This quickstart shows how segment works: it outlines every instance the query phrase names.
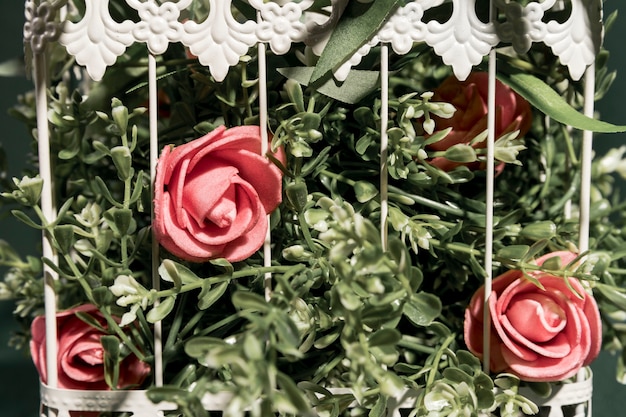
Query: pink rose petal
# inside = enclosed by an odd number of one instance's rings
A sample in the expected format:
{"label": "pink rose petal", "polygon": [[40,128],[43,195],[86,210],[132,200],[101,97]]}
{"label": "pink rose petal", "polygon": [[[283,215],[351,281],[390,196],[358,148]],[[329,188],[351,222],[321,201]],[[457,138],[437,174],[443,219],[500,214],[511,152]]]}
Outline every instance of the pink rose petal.
{"label": "pink rose petal", "polygon": [[232,223],[236,215],[236,202],[234,198],[235,191],[232,186],[233,180],[238,177],[238,169],[223,162],[206,159],[192,171],[188,175],[182,186],[181,193],[180,209],[186,211],[202,227],[207,219],[222,228]]}
{"label": "pink rose petal", "polygon": [[517,330],[524,337],[534,342],[545,342],[553,338],[563,329],[566,324],[566,319],[564,311],[549,297],[543,294],[529,294],[519,301],[513,300],[506,311],[506,316],[510,322],[511,326]]}
{"label": "pink rose petal", "polygon": [[[86,312],[106,327],[106,322],[94,305],[83,305],[58,313],[56,318],[57,324],[57,339],[58,387],[66,389],[109,390],[104,378],[103,349],[99,339],[104,334],[99,330],[84,322],[75,315],[76,312]],[[33,361],[42,381],[47,384],[45,337],[45,319],[42,315],[35,318],[31,326],[32,339],[30,345]],[[118,388],[123,388],[140,385],[146,378],[151,370],[148,364],[140,361],[133,355],[129,355],[122,362]]]}

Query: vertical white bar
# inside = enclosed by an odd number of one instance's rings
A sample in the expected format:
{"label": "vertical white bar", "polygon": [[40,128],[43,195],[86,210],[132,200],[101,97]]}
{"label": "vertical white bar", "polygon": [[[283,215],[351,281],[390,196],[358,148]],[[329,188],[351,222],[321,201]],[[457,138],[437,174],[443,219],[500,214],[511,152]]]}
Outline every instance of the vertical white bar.
{"label": "vertical white bar", "polygon": [[[267,75],[266,52],[266,45],[260,41],[257,46],[258,48],[258,73],[259,113],[259,122],[261,142],[261,151],[262,155],[266,155],[269,150],[268,123],[267,92]],[[270,216],[268,213],[267,218],[268,228],[263,247],[264,263],[265,268],[271,266],[272,262],[271,243]],[[271,280],[272,276],[269,272],[264,275],[265,298],[269,300],[272,289],[272,285]],[[256,16],[260,21],[260,11]]]}
{"label": "vertical white bar", "polygon": [[[578,245],[579,253],[583,253],[589,250],[590,214],[591,173],[592,169],[593,149],[593,131],[583,131],[581,155],[581,181],[579,209],[580,213],[579,222],[579,240]],[[584,77],[584,101],[583,112],[586,117],[594,118],[595,91],[595,64],[592,63],[586,70]],[[589,398],[588,405],[587,415],[592,417],[592,398]],[[577,415],[582,415],[584,412],[584,404],[580,404],[576,408]]]}
{"label": "vertical white bar", "polygon": [[383,43],[381,46],[381,88],[380,133],[381,137],[380,150],[380,198],[381,210],[380,215],[381,241],[383,251],[386,251],[388,246],[388,135],[387,133],[388,127],[389,75],[389,58],[388,45]]}
{"label": "vertical white bar", "polygon": [[[54,184],[52,172],[50,152],[48,114],[48,102],[47,95],[48,79],[46,50],[34,54],[33,65],[36,100],[39,172],[43,182],[43,187],[40,201],[42,213],[47,222],[52,222],[56,216],[56,210],[54,204]],[[47,385],[54,388],[58,387],[57,338],[56,315],[56,295],[54,287],[58,277],[54,271],[44,263],[43,265],[45,314],[46,332],[46,343]],[[42,232],[43,257],[49,259],[56,264],[57,256],[45,232]]]}
{"label": "vertical white bar", "polygon": [[[589,249],[589,238],[590,204],[591,174],[593,152],[593,133],[590,131],[583,131],[583,135],[581,161],[581,178],[580,201],[579,236],[579,252],[582,253]],[[583,111],[586,116],[593,118],[594,110],[595,84],[595,65],[593,64],[587,68],[584,79],[584,106]]]}
{"label": "vertical white bar", "polygon": [[[491,318],[489,312],[489,302],[492,290],[493,262],[493,238],[494,220],[493,220],[495,172],[495,124],[496,102],[496,56],[495,49],[492,49],[489,54],[488,79],[488,113],[487,126],[488,130],[487,141],[486,170],[486,191],[485,228],[485,243],[484,268],[486,273],[484,285],[483,332],[483,368],[486,373],[489,373],[490,367],[490,338]],[[490,16],[493,21],[494,7],[493,2],[490,0]]]}
{"label": "vertical white bar", "polygon": [[[154,183],[156,175],[156,168],[158,157],[158,102],[157,79],[157,67],[155,55],[148,53],[148,77],[149,99],[149,121],[150,143],[150,165],[151,187],[151,196],[154,196]],[[154,324],[154,370],[155,386],[163,386],[163,368],[162,345],[162,323],[159,321]],[[159,245],[157,240],[153,234],[152,241],[152,286],[157,292],[160,288],[160,278],[158,273],[159,261]],[[151,210],[151,216],[154,220],[154,206],[152,203]],[[157,300],[155,307],[159,304]]]}

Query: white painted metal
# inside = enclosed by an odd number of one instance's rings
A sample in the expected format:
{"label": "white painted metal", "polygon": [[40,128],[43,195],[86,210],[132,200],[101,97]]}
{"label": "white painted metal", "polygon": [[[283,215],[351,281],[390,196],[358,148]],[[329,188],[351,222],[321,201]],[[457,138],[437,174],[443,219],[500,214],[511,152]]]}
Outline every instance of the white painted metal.
{"label": "white painted metal", "polygon": [[[487,120],[487,144],[486,167],[485,200],[486,205],[485,212],[485,250],[483,267],[485,272],[484,286],[483,315],[483,370],[488,374],[490,370],[491,356],[490,330],[491,324],[491,318],[489,304],[492,294],[493,266],[494,203],[495,175],[495,150],[496,100],[496,59],[495,50],[492,49],[489,54],[488,79],[488,94],[487,105],[488,109]],[[494,9],[493,0],[490,4],[491,7],[490,14],[492,16]]]}
{"label": "white painted metal", "polygon": [[[152,54],[162,54],[169,43],[181,42],[209,68],[217,81],[223,80],[230,66],[235,65],[251,46],[266,42],[275,54],[287,53],[292,43],[306,39],[307,27],[303,22],[312,1],[278,3],[249,0],[250,5],[259,11],[259,21],[237,22],[230,12],[230,0],[212,0],[208,18],[204,22],[179,21],[181,11],[188,7],[191,1],[164,2],[160,5],[155,1],[126,0],[129,5],[138,11],[140,22],[129,21],[117,22],[112,19],[108,11],[109,0],[93,0],[86,3],[86,14],[78,23],[64,22],[60,41],[95,80],[100,80],[105,71],[134,42],[144,42]],[[453,13],[447,22],[423,21],[425,11],[443,4],[443,0],[416,0],[398,9],[376,36],[367,42],[338,72],[337,77],[341,78],[368,53],[372,46],[381,42],[390,44],[395,53],[406,54],[414,42],[426,42],[452,68],[459,79],[465,79],[473,66],[478,64],[500,42],[510,43],[519,52],[526,52],[533,42],[544,42],[570,71],[573,79],[579,79],[595,57],[601,36],[601,3],[597,0],[571,0],[572,10],[570,18],[562,23],[555,21],[543,22],[545,12],[555,6],[556,0],[530,3],[523,7],[518,3],[510,0],[499,0],[495,3],[508,19],[503,22],[482,22],[475,14],[475,0],[453,0]],[[41,5],[50,4],[42,0]]]}
{"label": "white painted metal", "polygon": [[[181,21],[181,13],[191,5],[193,0],[164,1],[148,0],[125,0],[138,14],[140,20],[117,22],[109,14],[109,0],[87,0],[84,17],[77,22],[62,21],[59,17],[60,0],[27,0],[25,4],[26,22],[23,33],[27,46],[32,50],[38,102],[39,151],[41,174],[45,184],[42,208],[47,219],[52,220],[55,215],[51,186],[53,179],[50,173],[48,135],[45,61],[48,43],[59,41],[94,80],[100,80],[111,65],[134,43],[145,43],[149,59],[150,112],[153,118],[157,115],[155,57],[163,53],[170,43],[181,42],[206,66],[217,81],[223,81],[229,70],[256,44],[264,58],[266,45],[275,54],[285,54],[295,42],[303,42],[319,51],[325,39],[321,30],[326,25],[308,11],[314,1],[304,0],[299,2],[247,0],[257,11],[257,19],[241,22],[232,17],[230,0],[210,0],[209,16],[202,22]],[[509,44],[519,53],[527,52],[533,42],[544,42],[568,69],[573,79],[580,79],[587,70],[586,114],[593,113],[593,64],[602,36],[601,16],[602,0],[571,0],[571,16],[564,22],[544,21],[546,12],[561,7],[562,2],[555,0],[531,1],[525,7],[513,0],[493,0],[493,4],[505,20],[484,22],[476,16],[475,0],[451,0],[452,14],[446,22],[424,21],[425,12],[442,5],[445,0],[414,0],[397,9],[380,30],[334,73],[337,79],[344,80],[353,67],[376,46],[382,45],[382,63],[387,63],[388,48],[401,55],[407,53],[416,42],[424,42],[450,66],[458,79],[466,79],[473,67],[490,55],[490,110],[495,109],[495,45]],[[126,393],[56,390],[56,346],[50,345],[48,359],[49,386],[42,386],[42,403],[50,408],[49,416],[69,417],[69,410],[96,410],[129,411],[136,417],[162,415],[163,411],[173,409],[167,404],[153,405],[142,390]],[[493,218],[489,214],[493,208],[493,116],[489,124],[487,174],[487,230],[493,230]],[[383,243],[386,239],[386,197],[386,128],[384,122],[381,126],[381,186],[383,213],[381,221]],[[55,299],[52,270],[47,269],[46,312],[48,319],[48,340],[56,340],[54,323]],[[585,388],[568,397],[568,401],[590,402],[591,383],[587,378]],[[386,121],[387,73],[383,64],[382,94],[383,109],[381,120]],[[218,396],[204,400],[208,409],[222,409],[226,396]],[[490,287],[492,263],[489,237],[484,265],[488,275],[486,289]],[[329,22],[346,6],[346,0],[333,0]],[[152,165],[156,160],[156,122],[151,119]],[[262,126],[267,121],[265,91],[260,91]],[[264,59],[260,59],[261,89],[266,90]],[[54,260],[54,253],[44,236],[44,256]],[[392,414],[405,404],[406,393],[401,393]],[[583,164],[591,164],[591,153],[587,149],[582,156]],[[581,389],[578,384],[564,385],[563,391]],[[585,133],[585,149],[590,148],[591,133]],[[265,246],[266,262],[270,262],[269,240]],[[583,237],[580,243],[581,251],[587,247]],[[555,406],[552,416],[559,416]],[[154,258],[158,257],[158,249],[154,249]],[[581,222],[581,231],[587,230]]]}

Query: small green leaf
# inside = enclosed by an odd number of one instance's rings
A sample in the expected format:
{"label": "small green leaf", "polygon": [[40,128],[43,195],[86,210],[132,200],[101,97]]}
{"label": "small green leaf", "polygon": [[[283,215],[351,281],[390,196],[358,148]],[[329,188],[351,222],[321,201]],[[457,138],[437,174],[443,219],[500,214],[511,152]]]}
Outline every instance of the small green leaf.
{"label": "small green leaf", "polygon": [[214,303],[222,297],[228,287],[229,282],[227,281],[222,282],[216,285],[209,285],[207,280],[202,285],[202,290],[198,297],[198,308],[201,310],[205,310],[212,306]]}
{"label": "small green leaf", "polygon": [[556,235],[557,227],[555,223],[551,221],[539,221],[527,225],[521,230],[521,235],[525,237],[533,240],[550,239]]}
{"label": "small green leaf", "polygon": [[311,408],[303,393],[297,386],[291,378],[285,374],[280,371],[276,373],[276,380],[280,389],[284,392],[291,403],[296,409],[302,413],[309,413]]}
{"label": "small green leaf", "polygon": [[597,283],[595,285],[595,289],[599,291],[601,295],[614,305],[620,309],[626,311],[626,294],[619,289],[605,284]]}
{"label": "small green leaf", "polygon": [[500,249],[497,253],[498,257],[515,261],[518,261],[524,258],[524,257],[528,252],[530,248],[528,245],[510,245],[512,246],[507,246]]}
{"label": "small green leaf", "polygon": [[371,200],[378,195],[378,188],[369,182],[367,181],[357,181],[354,186],[354,189],[357,201],[361,203],[365,203]]}
{"label": "small green leaf", "polygon": [[369,338],[368,341],[369,346],[391,345],[395,345],[400,341],[401,337],[401,333],[396,329],[389,328],[385,329],[381,329],[372,334]]}
{"label": "small green leaf", "polygon": [[45,228],[37,224],[32,220],[23,212],[19,210],[11,210],[11,213],[19,220],[24,223],[28,226],[32,228],[40,230],[44,229]]}
{"label": "small green leaf", "polygon": [[122,208],[113,207],[106,211],[103,216],[107,220],[107,224],[113,229],[118,236],[127,236],[131,224],[133,220],[133,214],[131,210]]}
{"label": "small green leaf", "polygon": [[308,200],[308,193],[307,186],[305,182],[301,180],[296,180],[295,182],[288,184],[285,188],[285,194],[289,202],[298,214],[305,208]]}
{"label": "small green leaf", "polygon": [[131,153],[129,148],[125,146],[117,146],[111,149],[111,157],[118,172],[118,177],[121,181],[125,181],[131,177],[133,173],[132,166],[132,158]]}
{"label": "small green leaf", "polygon": [[395,396],[398,392],[402,392],[405,387],[405,385],[401,378],[396,374],[392,372],[385,372],[379,380],[380,392],[384,395],[391,397]]}
{"label": "small green leaf", "polygon": [[172,282],[177,290],[179,291],[182,286],[182,280],[179,274],[175,263],[171,260],[165,258],[158,269],[159,274],[162,279],[166,281]]}
{"label": "small green leaf", "polygon": [[216,258],[218,259],[213,259],[209,261],[212,265],[217,266],[223,269],[228,276],[232,276],[234,269],[233,265],[227,260],[223,258]]}
{"label": "small green leaf", "polygon": [[115,335],[113,336],[106,335],[101,337],[101,342],[104,352],[104,374],[107,385],[113,389],[117,388],[119,377],[120,349],[120,342]]}
{"label": "small green leaf", "polygon": [[195,392],[191,392],[172,386],[164,386],[162,387],[151,387],[146,394],[149,399],[156,404],[163,401],[175,403],[178,407],[181,415],[199,417],[209,417],[209,413],[204,408],[200,399]]}
{"label": "small green leaf", "polygon": [[464,144],[456,144],[447,149],[444,154],[444,157],[449,160],[454,162],[465,163],[473,162],[477,160],[476,152],[474,148],[468,145]]}
{"label": "small green leaf", "polygon": [[152,308],[147,315],[146,318],[150,323],[155,323],[163,319],[173,310],[176,300],[176,296],[170,296],[161,300],[159,304]]}
{"label": "small green leaf", "polygon": [[541,266],[546,269],[549,270],[553,271],[557,271],[561,270],[563,266],[562,263],[560,256],[551,256],[544,261]]}
{"label": "small green leaf", "polygon": [[74,230],[72,225],[61,225],[54,227],[53,232],[56,241],[59,247],[60,253],[69,253],[71,248],[74,243]]}
{"label": "small green leaf", "polygon": [[118,128],[120,133],[125,134],[127,130],[128,126],[129,117],[128,108],[124,106],[120,100],[116,98],[112,98],[112,117]]}
{"label": "small green leaf", "polygon": [[372,356],[376,359],[376,362],[389,367],[393,367],[398,360],[399,356],[399,352],[395,346],[389,345],[380,345],[378,346],[370,347],[369,351]]}
{"label": "small green leaf", "polygon": [[198,277],[195,273],[185,266],[181,264],[175,262],[171,260],[166,259],[162,263],[159,269],[159,273],[162,279],[166,281],[175,283],[175,280],[179,280],[180,284],[192,284],[202,280],[202,278]]}
{"label": "small green leaf", "polygon": [[458,368],[447,368],[443,370],[443,376],[450,381],[454,383],[460,383],[464,382],[469,385],[473,385],[473,378]]}
{"label": "small green leaf", "polygon": [[255,335],[251,333],[247,333],[244,337],[243,344],[243,350],[245,354],[247,359],[254,361],[259,361],[263,360],[264,356],[264,352],[263,345],[259,339]]}
{"label": "small green leaf", "polygon": [[196,337],[188,341],[185,345],[184,349],[186,354],[192,358],[199,359],[205,356],[209,352],[219,347],[224,346],[225,343],[223,339],[212,337]]}
{"label": "small green leaf", "polygon": [[304,102],[303,94],[302,89],[298,82],[294,80],[289,79],[285,84],[284,88],[289,98],[291,103],[293,103],[298,113],[299,112],[305,112],[306,110]]}
{"label": "small green leaf", "polygon": [[466,350],[460,350],[456,352],[456,356],[459,363],[460,364],[468,365],[475,369],[481,369],[481,363],[479,359],[474,355],[470,352]]}
{"label": "small green leaf", "polygon": [[26,75],[26,71],[23,58],[16,57],[0,62],[0,77],[23,77]]}
{"label": "small green leaf", "polygon": [[262,312],[267,312],[270,308],[268,303],[262,296],[258,294],[245,291],[238,291],[233,294],[232,298],[232,302],[235,307],[242,310],[250,310]]}
{"label": "small green leaf", "polygon": [[314,347],[320,350],[325,348],[327,347],[335,341],[337,340],[340,335],[340,330],[338,329],[334,329],[333,331],[317,339],[314,343]]}
{"label": "small green leaf", "polygon": [[124,206],[114,199],[105,182],[99,176],[95,176],[93,186],[94,190],[100,194],[108,201],[114,206],[122,208]]}
{"label": "small green leaf", "polygon": [[418,326],[429,326],[435,318],[441,313],[442,307],[441,300],[434,295],[420,291],[419,293],[413,294],[408,302],[404,305],[403,310],[404,315],[413,323]]}
{"label": "small green leaf", "polygon": [[351,311],[355,311],[363,305],[362,300],[361,299],[350,286],[345,283],[341,282],[334,286],[338,297],[341,304],[345,309]]}
{"label": "small green leaf", "polygon": [[92,291],[92,295],[94,302],[97,306],[108,306],[113,304],[113,295],[108,287],[103,286],[96,288]]}
{"label": "small green leaf", "polygon": [[543,398],[548,398],[552,393],[552,386],[553,384],[549,382],[527,382],[528,387],[536,394]]}
{"label": "small green leaf", "polygon": [[368,415],[368,417],[381,417],[385,415],[386,415],[387,407],[387,397],[383,395],[379,395],[374,406],[370,411]]}

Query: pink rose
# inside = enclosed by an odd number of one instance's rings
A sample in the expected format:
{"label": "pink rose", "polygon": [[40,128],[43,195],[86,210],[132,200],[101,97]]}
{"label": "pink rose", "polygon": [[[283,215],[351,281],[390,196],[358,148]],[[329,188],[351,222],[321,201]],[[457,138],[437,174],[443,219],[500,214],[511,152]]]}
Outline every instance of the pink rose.
{"label": "pink rose", "polygon": [[[492,323],[490,337],[490,369],[494,372],[510,372],[527,381],[554,381],[566,379],[576,374],[581,367],[589,365],[597,356],[601,347],[601,322],[598,308],[594,298],[585,291],[578,279],[570,277],[564,278],[539,271],[531,273],[545,289],[540,288],[525,278],[520,270],[511,270],[494,279],[489,304],[489,310]],[[479,357],[483,357],[483,322],[484,286],[474,294],[465,313],[464,336],[469,350]],[[549,258],[560,257],[562,265],[566,265],[577,256],[570,252],[555,252],[539,257],[536,264],[541,265]]]}
{"label": "pink rose", "polygon": [[[104,352],[99,338],[106,334],[86,323],[76,316],[75,312],[83,312],[88,313],[106,328],[106,322],[95,305],[84,305],[57,313],[57,335],[58,387],[66,389],[95,390],[109,390],[104,378],[104,366],[103,362]],[[31,326],[32,339],[30,343],[30,348],[33,361],[42,381],[47,384],[45,316],[37,316]],[[135,355],[131,354],[121,362],[118,388],[128,388],[140,385],[150,373],[150,365],[140,361]]]}
{"label": "pink rose", "polygon": [[[282,171],[261,153],[261,141],[259,126],[241,126],[228,129],[221,127],[196,140],[175,148],[165,147],[158,162],[155,184],[155,219],[153,224],[155,235],[163,247],[175,255],[188,261],[201,262],[221,257],[233,262],[244,260],[256,252],[263,245],[268,227],[267,215],[279,205],[282,199]],[[281,149],[276,155],[281,161],[284,157]]]}
{"label": "pink rose", "polygon": [[[434,91],[433,102],[446,102],[454,105],[456,110],[453,116],[448,119],[433,116],[438,130],[442,130],[451,127],[452,129],[445,138],[426,147],[429,151],[444,151],[456,144],[469,144],[471,140],[487,129],[488,74],[483,72],[474,72],[464,81],[460,81],[454,76],[449,77]],[[532,120],[532,115],[529,103],[507,86],[496,79],[496,100],[495,135],[496,139],[507,133],[519,130],[519,135],[524,136],[530,128]],[[454,162],[441,156],[432,158],[429,162],[445,171],[449,171],[460,165],[465,165],[472,170],[484,169],[484,164],[477,162],[465,164]],[[472,145],[477,148],[486,148],[486,141]]]}

